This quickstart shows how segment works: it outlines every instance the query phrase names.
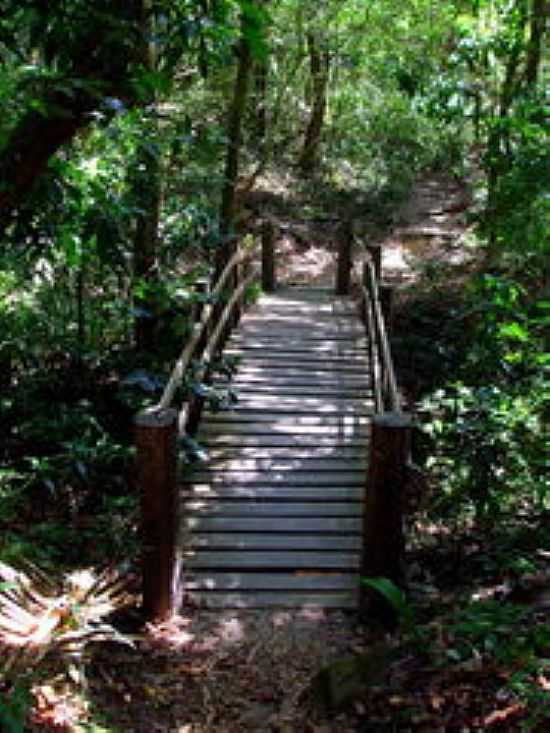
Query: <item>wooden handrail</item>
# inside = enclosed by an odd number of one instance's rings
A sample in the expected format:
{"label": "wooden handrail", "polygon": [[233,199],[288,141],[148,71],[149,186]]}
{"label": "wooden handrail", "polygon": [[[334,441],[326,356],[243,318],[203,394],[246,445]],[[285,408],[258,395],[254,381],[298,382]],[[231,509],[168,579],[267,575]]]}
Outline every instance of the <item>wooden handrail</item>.
{"label": "wooden handrail", "polygon": [[373,372],[373,387],[376,413],[381,413],[387,410],[394,412],[400,412],[402,408],[384,314],[381,303],[377,273],[378,265],[372,252],[368,249],[362,271],[357,263],[352,267],[352,274],[358,283],[362,304],[362,309],[368,334],[371,360]]}
{"label": "wooden handrail", "polygon": [[[370,298],[374,314],[375,325],[379,340],[381,354],[383,366],[383,370],[388,389],[389,405],[390,410],[394,412],[401,412],[401,400],[399,394],[391,350],[384,316],[381,305],[379,289],[374,267],[371,259],[365,262],[370,284]],[[369,294],[364,284],[362,284],[363,296],[368,298]]]}
{"label": "wooden handrail", "polygon": [[[213,357],[220,348],[220,342],[223,338],[225,329],[237,303],[241,300],[246,289],[259,275],[259,268],[255,267],[242,281],[234,291],[225,306],[203,352],[202,362],[196,378],[199,383],[207,379]],[[181,432],[194,433],[198,424],[204,401],[204,397],[200,396],[187,403],[180,413],[179,422]]]}
{"label": "wooden handrail", "polygon": [[[203,310],[200,320],[195,324],[190,338],[178,358],[161,397],[155,409],[161,410],[169,408],[172,403],[175,393],[203,335],[211,319],[215,306],[210,302]],[[256,251],[252,249],[247,252],[237,251],[230,259],[221,273],[215,286],[209,295],[214,301],[219,295],[234,269],[240,264],[250,260]]]}

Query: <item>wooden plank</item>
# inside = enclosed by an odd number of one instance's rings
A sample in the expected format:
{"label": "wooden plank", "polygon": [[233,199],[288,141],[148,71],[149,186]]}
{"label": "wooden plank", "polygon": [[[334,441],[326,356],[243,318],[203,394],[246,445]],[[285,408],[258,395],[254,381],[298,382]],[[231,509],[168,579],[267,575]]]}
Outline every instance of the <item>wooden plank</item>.
{"label": "wooden plank", "polygon": [[275,521],[289,517],[361,517],[363,513],[363,507],[361,502],[322,502],[318,501],[304,502],[293,501],[289,502],[266,500],[253,500],[247,499],[241,500],[200,499],[184,499],[181,504],[181,511],[185,514],[196,516],[201,515],[227,517],[270,517]]}
{"label": "wooden plank", "polygon": [[248,379],[252,376],[280,379],[292,377],[302,379],[307,378],[308,383],[312,380],[319,381],[324,379],[341,383],[354,383],[363,380],[370,384],[372,379],[372,374],[368,364],[363,368],[341,369],[342,365],[338,365],[338,369],[325,367],[322,361],[306,371],[301,365],[295,366],[278,363],[272,366],[267,363],[263,364],[256,361],[246,363],[240,362],[234,375],[233,380]]}
{"label": "wooden plank", "polygon": [[296,472],[284,471],[275,472],[267,471],[262,472],[258,471],[221,471],[214,467],[209,472],[205,470],[194,472],[183,478],[182,484],[208,484],[213,486],[219,484],[235,484],[244,485],[251,484],[275,486],[281,485],[290,486],[300,486],[317,485],[319,488],[323,486],[363,486],[365,482],[365,472],[361,470],[357,471],[326,471],[314,474],[303,471]]}
{"label": "wooden plank", "polygon": [[233,410],[237,411],[241,404],[247,404],[253,401],[262,401],[262,411],[265,406],[273,405],[276,406],[283,404],[290,406],[302,406],[307,403],[312,407],[317,408],[318,414],[322,415],[326,412],[328,412],[327,407],[348,407],[346,406],[358,407],[361,402],[372,402],[372,400],[364,399],[363,400],[351,397],[333,397],[329,398],[319,397],[302,397],[299,395],[288,395],[266,394],[259,392],[257,394],[253,393],[242,394],[239,400],[234,406]]}
{"label": "wooden plank", "polygon": [[365,335],[365,330],[362,326],[352,327],[339,324],[335,324],[331,326],[317,327],[313,324],[308,324],[307,327],[301,330],[297,328],[265,323],[266,324],[259,323],[247,325],[243,323],[240,327],[240,331],[243,337],[257,337],[269,332],[271,337],[275,339],[294,338],[307,338],[307,334],[314,332],[320,340],[329,339],[335,339],[339,337],[348,339],[353,338],[360,338]]}
{"label": "wooden plank", "polygon": [[263,517],[245,518],[205,517],[197,516],[191,517],[183,515],[181,523],[183,527],[194,532],[272,532],[284,531],[286,533],[303,533],[308,534],[312,532],[331,534],[338,534],[361,533],[362,523],[359,518],[333,518],[329,517],[321,518],[288,518],[278,526],[274,525],[272,519]]}
{"label": "wooden plank", "polygon": [[270,307],[263,307],[250,309],[245,316],[246,320],[257,318],[292,318],[294,315],[294,323],[299,324],[302,317],[314,319],[318,319],[345,318],[349,320],[357,317],[357,308],[350,306],[343,308],[336,308],[331,304],[313,303],[309,305],[288,303],[283,303]]}
{"label": "wooden plank", "polygon": [[206,470],[239,472],[286,471],[314,473],[329,471],[337,472],[342,471],[365,471],[367,466],[366,459],[356,458],[344,460],[337,457],[324,459],[268,458],[259,458],[255,459],[236,457],[232,459],[223,457],[221,459],[201,462],[193,471],[194,476],[196,471]]}
{"label": "wooden plank", "polygon": [[348,363],[344,360],[336,364],[328,362],[324,360],[298,361],[289,359],[285,360],[273,360],[258,358],[249,360],[245,363],[239,363],[237,367],[237,373],[241,373],[253,369],[257,371],[271,371],[282,374],[292,372],[300,374],[309,373],[313,378],[317,372],[324,374],[329,374],[342,377],[348,374],[357,374],[365,376],[371,372],[368,363],[356,362]]}
{"label": "wooden plank", "polygon": [[345,342],[338,346],[327,346],[325,342],[318,342],[319,346],[313,346],[302,341],[292,346],[284,343],[274,343],[255,344],[250,341],[246,341],[239,343],[229,343],[224,352],[228,354],[242,355],[243,358],[261,351],[267,354],[279,354],[283,353],[292,357],[304,354],[317,358],[354,357],[367,358],[368,353],[366,347],[361,347],[352,343]]}
{"label": "wooden plank", "polygon": [[219,498],[227,500],[241,500],[246,498],[260,500],[299,501],[362,501],[364,497],[364,488],[360,486],[325,486],[321,489],[317,486],[277,486],[273,487],[268,485],[256,486],[236,484],[227,485],[221,484],[211,484],[207,482],[200,484],[183,484],[179,494],[181,499],[194,498]]}
{"label": "wooden plank", "polygon": [[252,591],[265,590],[270,591],[283,590],[317,592],[331,590],[355,590],[358,584],[358,576],[354,573],[336,573],[330,572],[308,573],[269,573],[207,572],[199,572],[195,571],[185,577],[185,589],[190,590],[208,590],[217,591],[240,590]]}
{"label": "wooden plank", "polygon": [[326,552],[306,551],[237,551],[223,550],[219,551],[201,550],[197,552],[192,550],[181,553],[184,565],[192,570],[201,569],[261,569],[265,568],[274,569],[287,569],[298,570],[303,569],[326,570],[357,570],[359,566],[359,553],[331,551]]}
{"label": "wooden plank", "polygon": [[[359,446],[341,446],[336,448],[330,445],[326,446],[293,446],[288,447],[266,446],[236,446],[232,445],[222,446],[213,446],[207,449],[209,460],[224,460],[237,458],[250,459],[289,459],[303,461],[322,459],[327,460],[337,457],[339,459],[365,459],[367,452],[367,446],[363,444]],[[200,460],[196,463],[204,464]]]}
{"label": "wooden plank", "polygon": [[305,435],[336,436],[343,439],[354,438],[366,438],[369,433],[369,427],[365,425],[347,425],[343,424],[321,425],[305,425],[274,419],[270,421],[262,421],[258,422],[233,420],[229,421],[205,422],[201,425],[199,437],[210,435],[218,435],[228,433],[235,435],[240,434],[248,435],[255,434],[270,434]]}
{"label": "wooden plank", "polygon": [[354,591],[307,593],[308,592],[298,593],[273,591],[255,592],[225,592],[191,591],[185,594],[185,598],[192,606],[215,610],[228,609],[306,609],[310,608],[331,609],[356,609],[358,601],[358,593]]}
{"label": "wooden plank", "polygon": [[328,355],[322,354],[318,354],[309,350],[295,351],[294,352],[279,350],[255,349],[241,349],[229,348],[224,351],[224,356],[238,357],[244,362],[253,364],[257,360],[283,360],[287,363],[299,364],[304,363],[322,363],[326,369],[329,367],[337,367],[343,364],[360,365],[366,364],[367,360],[367,352],[356,351],[348,354],[344,353],[340,353]]}
{"label": "wooden plank", "polygon": [[[358,387],[328,386],[312,382],[308,385],[292,386],[288,385],[256,384],[258,383],[249,384],[243,383],[231,385],[234,391],[238,400],[240,395],[246,396],[251,393],[256,394],[277,394],[283,396],[301,396],[306,397],[318,395],[329,398],[362,399],[372,398],[373,392],[369,389],[362,389]],[[225,385],[212,385],[216,388],[223,388]]]}
{"label": "wooden plank", "polygon": [[215,386],[222,389],[233,388],[237,391],[243,387],[256,387],[261,389],[265,386],[272,387],[298,387],[302,386],[309,387],[313,383],[322,388],[339,388],[354,389],[372,392],[370,375],[352,374],[344,376],[339,373],[326,372],[315,374],[306,373],[301,375],[268,372],[264,370],[246,369],[243,364],[243,368],[230,380],[217,379]]}
{"label": "wooden plank", "polygon": [[365,416],[374,414],[374,406],[371,400],[358,401],[342,399],[337,401],[333,399],[329,401],[318,400],[314,398],[293,399],[287,398],[278,398],[267,394],[265,397],[253,396],[241,399],[232,409],[232,413],[241,413],[265,409],[273,413],[284,414],[318,414],[351,415],[361,415]]}
{"label": "wooden plank", "polygon": [[303,338],[289,337],[282,339],[274,339],[268,335],[249,338],[244,338],[241,332],[235,332],[228,341],[228,345],[238,347],[245,346],[248,348],[272,348],[275,344],[284,349],[297,347],[301,349],[306,348],[323,353],[333,350],[352,347],[363,349],[368,348],[368,339],[363,335],[355,339],[338,338],[330,339],[321,339],[312,337],[311,332],[309,336],[305,335]]}
{"label": "wooden plank", "polygon": [[224,423],[228,424],[250,422],[267,422],[275,426],[280,424],[284,425],[319,426],[341,426],[343,430],[358,427],[369,429],[371,422],[371,416],[306,414],[304,415],[299,414],[281,415],[267,413],[263,411],[254,413],[233,413],[229,410],[206,413],[201,424],[211,424]]}
{"label": "wooden plank", "polygon": [[349,327],[351,319],[358,317],[351,311],[336,313],[322,310],[313,306],[311,310],[305,309],[298,319],[296,309],[291,307],[277,311],[266,309],[262,311],[258,310],[252,310],[245,314],[242,320],[244,325],[255,324],[272,324],[275,326],[283,324],[287,324],[292,327],[303,329],[305,324],[318,326],[329,325],[343,325]]}
{"label": "wooden plank", "polygon": [[308,448],[312,450],[319,448],[330,448],[333,453],[340,455],[342,450],[347,447],[354,447],[358,449],[366,449],[365,441],[361,439],[340,439],[336,436],[298,435],[272,435],[268,434],[244,435],[236,435],[228,433],[216,435],[199,435],[199,442],[208,452],[211,447],[231,446],[241,448],[247,447],[292,448]]}

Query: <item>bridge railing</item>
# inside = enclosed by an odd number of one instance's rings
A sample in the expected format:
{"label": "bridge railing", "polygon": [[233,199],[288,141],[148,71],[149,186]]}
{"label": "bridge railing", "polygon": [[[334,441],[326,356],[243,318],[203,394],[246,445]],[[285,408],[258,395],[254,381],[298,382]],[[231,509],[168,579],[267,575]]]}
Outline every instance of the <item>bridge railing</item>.
{"label": "bridge railing", "polygon": [[[179,564],[176,549],[178,507],[177,492],[177,443],[180,436],[194,434],[198,426],[205,397],[200,384],[209,382],[213,362],[220,353],[231,331],[238,323],[244,304],[247,288],[261,278],[265,290],[274,289],[272,255],[274,236],[266,225],[262,238],[262,263],[258,248],[239,246],[227,263],[209,293],[208,303],[198,311],[191,333],[175,364],[158,403],[135,416],[136,471],[141,503],[142,577],[144,612],[147,618],[164,618],[173,612],[180,597],[180,588],[183,569]],[[197,362],[199,366],[192,380],[200,385],[178,409],[174,406],[175,398],[191,365]],[[220,302],[224,294],[228,295],[224,304]]]}
{"label": "bridge railing", "polygon": [[[391,350],[389,328],[391,323],[392,289],[382,282],[382,253],[379,245],[359,246],[355,241],[352,224],[344,228],[340,243],[337,264],[336,292],[342,294],[357,293],[361,318],[365,326],[371,366],[371,380],[374,402],[374,413],[371,424],[370,445],[363,520],[363,545],[360,570],[362,578],[386,578],[398,585],[403,585],[404,538],[403,517],[404,493],[409,479],[412,426],[412,416],[404,410],[398,386]],[[393,611],[387,603],[371,591],[369,586],[362,584],[360,590],[360,609],[362,613],[386,616]]]}

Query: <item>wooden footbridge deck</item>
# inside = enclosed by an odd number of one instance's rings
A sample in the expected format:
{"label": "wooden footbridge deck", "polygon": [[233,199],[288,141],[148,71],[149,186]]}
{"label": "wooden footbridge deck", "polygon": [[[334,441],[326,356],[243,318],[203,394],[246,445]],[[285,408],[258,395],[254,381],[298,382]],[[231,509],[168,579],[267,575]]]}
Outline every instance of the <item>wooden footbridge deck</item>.
{"label": "wooden footbridge deck", "polygon": [[366,334],[350,296],[338,297],[328,290],[287,288],[262,298],[242,319],[239,329],[230,339],[224,353],[238,358],[238,368],[231,382],[238,399],[232,410],[204,413],[197,439],[208,452],[210,460],[185,476],[182,494],[182,529],[179,542],[187,572],[183,579],[185,597],[209,606],[299,606],[312,603],[325,607],[355,607],[357,596],[369,421],[373,407]]}
{"label": "wooden footbridge deck", "polygon": [[[403,544],[400,499],[409,451],[410,422],[400,409],[379,287],[380,252],[371,248],[360,269],[352,266],[352,236],[344,237],[337,264],[336,288],[302,287],[274,287],[273,236],[263,239],[262,268],[250,271],[251,254],[235,254],[220,276],[173,371],[160,402],[136,417],[137,468],[142,498],[144,608],[149,617],[161,617],[183,605],[217,608],[318,607],[351,609],[364,604],[360,575],[382,575],[398,581]],[[180,409],[172,407],[184,377],[197,357],[201,365],[194,379],[216,391],[230,387],[237,400],[223,410],[210,410],[203,388],[190,393]],[[194,436],[208,458],[178,467],[175,445],[178,431]],[[221,352],[237,359],[237,370],[230,380],[217,376],[212,365]],[[242,315],[246,289],[261,272],[264,295]],[[353,272],[356,280],[354,299],[350,294]],[[225,306],[214,306],[223,292]]]}

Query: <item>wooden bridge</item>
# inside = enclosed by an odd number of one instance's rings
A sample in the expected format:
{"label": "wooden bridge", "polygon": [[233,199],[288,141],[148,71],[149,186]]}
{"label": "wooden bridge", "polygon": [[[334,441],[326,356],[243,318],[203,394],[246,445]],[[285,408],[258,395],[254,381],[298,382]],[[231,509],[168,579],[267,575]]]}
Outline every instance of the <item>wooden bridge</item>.
{"label": "wooden bridge", "polygon": [[[218,281],[215,292],[231,289],[224,309],[206,306],[158,405],[137,417],[138,465],[143,497],[144,551],[144,604],[151,616],[163,615],[178,605],[192,604],[211,608],[304,607],[356,608],[360,599],[360,574],[384,575],[398,579],[402,545],[399,493],[408,451],[409,423],[400,410],[378,285],[379,253],[372,249],[360,272],[352,267],[352,237],[345,236],[338,260],[336,287],[274,287],[273,233],[264,238],[262,279],[265,293],[241,317],[243,294],[260,272],[243,267],[253,256],[235,255]],[[197,349],[203,357],[199,381],[208,384],[184,405],[182,413],[170,408],[179,383]],[[192,433],[204,452],[203,459],[176,470],[173,446],[177,423],[183,432]],[[216,375],[211,363],[223,349],[238,364],[232,378]],[[207,396],[230,389],[235,399],[224,409],[211,409]],[[374,429],[378,437],[375,462],[370,438],[373,415],[383,413],[388,402],[390,410]],[[359,281],[354,298],[350,293],[353,271]],[[368,463],[370,479],[372,491],[366,492]]]}

